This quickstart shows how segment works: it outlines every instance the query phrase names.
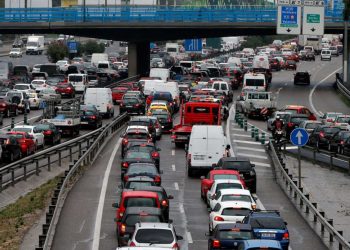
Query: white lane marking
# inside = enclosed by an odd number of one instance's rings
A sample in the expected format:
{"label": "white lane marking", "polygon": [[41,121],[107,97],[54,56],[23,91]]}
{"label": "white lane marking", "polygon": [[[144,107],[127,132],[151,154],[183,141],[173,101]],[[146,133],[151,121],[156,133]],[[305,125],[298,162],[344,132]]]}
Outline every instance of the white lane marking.
{"label": "white lane marking", "polygon": [[298,148],[298,146],[286,146],[286,149],[289,150],[293,150]]}
{"label": "white lane marking", "polygon": [[234,139],[233,141],[236,143],[242,143],[249,144],[258,145],[262,145],[261,142],[251,141],[238,140]]}
{"label": "white lane marking", "polygon": [[[34,119],[36,119],[40,117],[40,115],[38,116],[33,117],[29,119],[27,120],[30,121]],[[24,121],[21,121],[16,123],[13,125],[18,125],[24,123]],[[1,128],[0,129],[4,129],[9,128],[12,126],[10,125],[6,126]]]}
{"label": "white lane marking", "polygon": [[251,154],[241,153],[237,153],[237,155],[242,156],[253,158],[262,159],[268,159],[268,157],[266,156],[262,156]]}
{"label": "white lane marking", "polygon": [[93,239],[92,250],[99,250],[100,236],[101,227],[103,211],[106,193],[108,184],[109,176],[110,174],[113,161],[116,157],[116,154],[119,148],[122,141],[121,137],[117,143],[111,155],[104,175],[101,191],[99,198],[99,202],[95,222]]}
{"label": "white lane marking", "polygon": [[319,111],[320,115],[323,116],[325,114],[321,111]]}
{"label": "white lane marking", "polygon": [[241,137],[247,137],[251,138],[251,135],[239,134],[233,133],[235,134],[231,134],[234,136]]}
{"label": "white lane marking", "polygon": [[252,148],[250,147],[237,146],[236,149],[247,150],[259,152],[266,152],[265,149]]}
{"label": "white lane marking", "polygon": [[172,150],[172,156],[175,156],[175,150]]}
{"label": "white lane marking", "polygon": [[175,190],[179,190],[179,186],[177,182],[174,183]]}
{"label": "white lane marking", "polygon": [[193,240],[190,232],[188,230],[187,235],[187,239],[189,244],[192,244],[193,242]]}
{"label": "white lane marking", "polygon": [[172,164],[172,169],[175,173],[176,169],[175,164]]}
{"label": "white lane marking", "polygon": [[[235,157],[235,152],[234,154],[233,148],[231,144],[232,140],[231,142],[230,129],[228,124],[231,123],[231,117],[232,113],[235,113],[235,101],[231,106],[230,111],[229,109],[229,114],[226,125],[226,137],[228,141],[231,146],[230,150],[228,151],[230,151],[230,155],[231,157]],[[232,124],[234,124],[233,121]]]}
{"label": "white lane marking", "polygon": [[183,204],[181,203],[179,206],[180,213],[183,213],[181,214],[185,213]]}
{"label": "white lane marking", "polygon": [[343,68],[341,67],[334,71],[326,77],[320,81],[316,84],[314,86],[310,92],[309,97],[309,103],[314,113],[318,115],[318,116],[322,116],[321,115],[316,109],[313,103],[313,95],[317,87],[324,82],[329,78],[332,76],[337,72]]}
{"label": "white lane marking", "polygon": [[257,166],[265,167],[269,168],[272,166],[270,164],[264,163],[259,162],[251,161],[251,163],[256,165]]}
{"label": "white lane marking", "polygon": [[256,199],[256,203],[259,209],[260,208],[262,210],[266,210],[264,206],[256,194],[257,201]]}
{"label": "white lane marking", "polygon": [[[245,129],[237,128],[230,128],[234,131],[240,131],[240,132],[244,130]],[[232,127],[236,126],[234,125],[236,124],[232,124]]]}

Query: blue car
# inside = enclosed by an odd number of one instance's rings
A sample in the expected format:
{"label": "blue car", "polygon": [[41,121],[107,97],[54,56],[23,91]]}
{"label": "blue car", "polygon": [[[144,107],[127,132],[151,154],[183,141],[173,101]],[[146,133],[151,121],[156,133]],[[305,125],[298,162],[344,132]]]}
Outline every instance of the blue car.
{"label": "blue car", "polygon": [[252,240],[246,240],[241,243],[238,249],[239,250],[251,250],[262,249],[277,250],[281,250],[283,249],[279,241],[273,240],[264,240],[254,239]]}
{"label": "blue car", "polygon": [[226,224],[218,224],[213,231],[212,236],[208,240],[208,250],[225,249],[238,249],[238,246],[245,240],[253,239],[253,234],[251,226],[249,224],[233,223],[228,223]]}
{"label": "blue car", "polygon": [[279,241],[283,249],[288,249],[289,245],[289,232],[287,228],[287,224],[280,215],[278,211],[253,211],[243,219],[243,224],[250,224],[253,230],[254,238],[258,239],[275,240]]}

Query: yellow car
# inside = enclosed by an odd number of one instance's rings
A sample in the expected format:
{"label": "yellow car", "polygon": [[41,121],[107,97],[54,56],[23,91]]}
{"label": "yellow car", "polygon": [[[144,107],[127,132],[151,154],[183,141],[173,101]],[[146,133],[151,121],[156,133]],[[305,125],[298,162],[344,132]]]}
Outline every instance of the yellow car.
{"label": "yellow car", "polygon": [[165,109],[170,113],[172,113],[173,109],[172,108],[169,104],[168,102],[164,101],[153,101],[150,105],[148,109],[149,112],[152,109]]}
{"label": "yellow car", "polygon": [[150,116],[155,112],[157,113],[158,111],[158,113],[161,112],[165,112],[170,114],[171,116],[171,112],[169,112],[168,108],[165,106],[150,106],[150,108],[148,110],[147,115]]}

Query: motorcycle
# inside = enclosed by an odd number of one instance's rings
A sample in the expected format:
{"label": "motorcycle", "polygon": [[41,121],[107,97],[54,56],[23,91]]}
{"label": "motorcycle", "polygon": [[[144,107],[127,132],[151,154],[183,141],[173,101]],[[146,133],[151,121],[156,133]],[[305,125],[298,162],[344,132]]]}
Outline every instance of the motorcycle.
{"label": "motorcycle", "polygon": [[274,132],[273,137],[276,143],[280,143],[281,140],[283,136],[283,132],[282,129],[278,128],[280,129],[276,129]]}

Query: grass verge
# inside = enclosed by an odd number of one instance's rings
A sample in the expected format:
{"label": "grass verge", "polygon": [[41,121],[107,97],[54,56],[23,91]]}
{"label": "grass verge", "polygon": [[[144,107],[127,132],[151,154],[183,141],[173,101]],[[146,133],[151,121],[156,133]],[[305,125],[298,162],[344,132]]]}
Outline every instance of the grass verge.
{"label": "grass verge", "polygon": [[341,93],[340,93],[338,89],[337,93],[341,100],[349,107],[350,107],[350,100],[345,96]]}
{"label": "grass verge", "polygon": [[0,250],[16,250],[20,248],[20,245],[26,232],[28,231],[41,216],[43,212],[49,203],[51,197],[53,192],[56,187],[60,177],[56,177],[22,197],[20,198],[14,203],[6,207],[0,211]]}

